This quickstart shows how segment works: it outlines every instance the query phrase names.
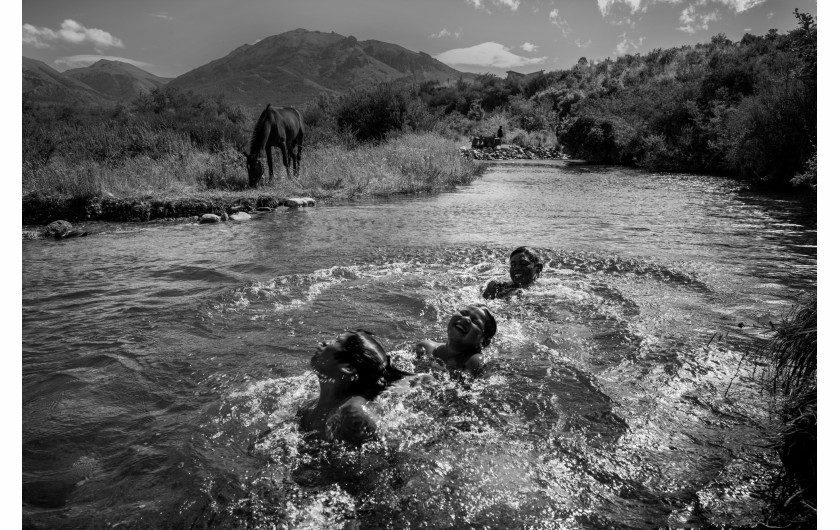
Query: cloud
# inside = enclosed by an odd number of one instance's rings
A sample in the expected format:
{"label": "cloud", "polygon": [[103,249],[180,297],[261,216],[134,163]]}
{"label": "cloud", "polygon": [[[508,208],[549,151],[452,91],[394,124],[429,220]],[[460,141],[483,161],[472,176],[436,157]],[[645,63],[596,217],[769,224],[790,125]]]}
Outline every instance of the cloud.
{"label": "cloud", "polygon": [[589,47],[592,43],[591,39],[586,41],[585,43],[580,40],[581,39],[576,39],[574,42],[577,47],[580,48],[585,48]]}
{"label": "cloud", "polygon": [[[640,12],[646,12],[649,7],[658,3],[681,4],[684,0],[597,0],[599,9],[604,17],[617,8],[621,11],[625,12],[629,11],[631,15]],[[692,5],[704,5],[708,3],[716,3],[721,5],[738,13],[742,12],[762,4],[767,0],[699,0]]]}
{"label": "cloud", "polygon": [[29,24],[23,24],[23,43],[39,48],[50,47],[52,42],[60,42],[74,44],[92,43],[97,50],[112,47],[124,48],[123,42],[106,31],[95,28],[87,28],[75,21],[67,18],[57,32],[45,27],[39,28]]}
{"label": "cloud", "polygon": [[737,13],[742,12],[762,4],[766,1],[764,0],[715,0],[716,2],[721,4],[732,9]]}
{"label": "cloud", "polygon": [[441,38],[445,37],[450,36],[456,39],[459,39],[462,33],[462,29],[460,27],[457,31],[451,32],[444,28],[440,32],[429,35],[428,38],[432,39],[433,38]]}
{"label": "cloud", "polygon": [[534,44],[527,42],[525,42],[520,46],[524,51],[529,52],[535,52],[538,50],[538,46]]}
{"label": "cloud", "polygon": [[559,9],[553,9],[549,14],[549,21],[560,29],[564,37],[567,37],[569,33],[569,28],[568,24],[566,20],[559,16]]}
{"label": "cloud", "polygon": [[449,65],[463,65],[502,68],[509,68],[543,63],[548,57],[527,58],[511,53],[509,48],[494,42],[486,42],[467,48],[462,48],[449,50],[435,56],[435,58]]}
{"label": "cloud", "polygon": [[641,2],[643,0],[597,0],[598,6],[603,16],[607,16],[608,12],[616,5],[625,5],[630,8],[630,12],[634,13],[642,9]]}
{"label": "cloud", "polygon": [[679,20],[683,24],[676,29],[692,34],[695,33],[698,29],[707,30],[709,29],[709,22],[719,20],[717,9],[710,13],[702,14],[697,13],[695,6],[690,5],[685,9],[683,10]]}
{"label": "cloud", "polygon": [[626,32],[621,35],[622,41],[617,44],[615,51],[617,55],[624,55],[629,53],[631,49],[635,50],[641,47],[645,37],[641,37],[636,41],[626,38]]}
{"label": "cloud", "polygon": [[513,11],[517,10],[521,4],[521,0],[466,0],[467,4],[470,5],[476,9],[478,9],[490,12],[488,5],[492,4],[498,7],[505,7]]}
{"label": "cloud", "polygon": [[150,16],[170,21],[174,20],[172,16],[171,16],[165,12],[157,12],[153,13],[150,13]]}
{"label": "cloud", "polygon": [[100,60],[121,61],[145,69],[152,66],[151,64],[121,57],[98,55],[72,55],[74,56],[60,57],[52,62],[60,69],[65,69],[86,67]]}

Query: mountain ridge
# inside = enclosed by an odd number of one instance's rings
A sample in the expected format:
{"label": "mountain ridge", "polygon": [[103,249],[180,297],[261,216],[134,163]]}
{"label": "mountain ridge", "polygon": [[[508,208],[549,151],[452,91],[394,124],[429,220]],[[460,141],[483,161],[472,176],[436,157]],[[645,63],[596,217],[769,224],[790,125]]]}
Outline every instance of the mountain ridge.
{"label": "mountain ridge", "polygon": [[238,46],[225,55],[172,79],[161,78],[129,63],[103,59],[87,67],[71,69],[61,73],[42,62],[25,57],[23,62],[24,92],[34,101],[88,105],[105,105],[119,102],[128,103],[139,95],[164,86],[211,96],[221,94],[233,103],[252,109],[271,103],[281,105],[302,105],[322,94],[339,95],[358,89],[371,88],[379,83],[396,81],[415,82],[434,81],[449,85],[460,79],[472,79],[476,75],[457,71],[423,52],[414,52],[396,44],[373,40],[360,41],[354,37],[299,28],[267,37],[255,43]]}

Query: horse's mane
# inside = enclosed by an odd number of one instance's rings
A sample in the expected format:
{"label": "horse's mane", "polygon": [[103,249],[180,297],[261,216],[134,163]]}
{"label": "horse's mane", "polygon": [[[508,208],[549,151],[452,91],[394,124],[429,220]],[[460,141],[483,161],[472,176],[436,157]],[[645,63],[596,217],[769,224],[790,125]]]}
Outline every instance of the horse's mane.
{"label": "horse's mane", "polygon": [[260,143],[263,138],[261,137],[265,134],[265,123],[271,116],[271,104],[268,104],[264,110],[261,113],[254,127],[250,141],[249,154],[253,155],[258,152],[261,146]]}

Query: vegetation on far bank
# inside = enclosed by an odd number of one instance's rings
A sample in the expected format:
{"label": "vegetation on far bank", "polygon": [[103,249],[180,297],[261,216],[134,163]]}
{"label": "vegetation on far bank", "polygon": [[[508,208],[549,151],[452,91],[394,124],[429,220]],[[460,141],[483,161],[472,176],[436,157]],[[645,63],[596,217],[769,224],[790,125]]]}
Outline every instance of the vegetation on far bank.
{"label": "vegetation on far bank", "polygon": [[[338,97],[321,97],[303,108],[306,132],[301,175],[288,179],[275,148],[275,181],[267,187],[271,192],[340,198],[440,190],[471,181],[478,171],[474,163],[459,156],[457,148],[474,135],[492,136],[502,126],[506,143],[539,147],[561,145],[570,156],[594,162],[633,165],[652,170],[729,174],[769,185],[816,187],[816,24],[813,16],[795,12],[800,26],[784,36],[773,30],[763,36],[746,35],[737,43],[718,35],[708,43],[592,62],[584,57],[571,69],[504,79],[488,74],[452,85],[392,83]],[[223,96],[207,97],[164,87],[124,105],[99,110],[37,106],[23,97],[23,191],[26,196],[49,198],[175,196],[221,191],[247,191],[247,178],[242,155],[259,111],[230,104]]]}

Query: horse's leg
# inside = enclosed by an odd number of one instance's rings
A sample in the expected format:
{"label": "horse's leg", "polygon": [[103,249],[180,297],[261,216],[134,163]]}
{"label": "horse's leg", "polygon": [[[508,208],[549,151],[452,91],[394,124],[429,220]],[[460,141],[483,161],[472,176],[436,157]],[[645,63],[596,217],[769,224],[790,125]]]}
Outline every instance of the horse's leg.
{"label": "horse's leg", "polygon": [[289,172],[289,166],[292,155],[289,151],[289,146],[288,142],[280,142],[280,148],[283,152],[283,164],[286,168],[286,176],[288,177],[292,175]]}
{"label": "horse's leg", "polygon": [[287,173],[287,178],[289,175],[289,154],[286,142],[281,142],[279,146],[281,150],[283,158],[283,163]]}
{"label": "horse's leg", "polygon": [[291,167],[293,172],[297,177],[298,172],[296,152],[296,144],[294,140],[290,140],[287,145],[289,156],[289,164]]}
{"label": "horse's leg", "polygon": [[296,154],[294,168],[295,175],[298,175],[300,171],[301,154],[302,148],[302,143],[298,142],[296,146]]}
{"label": "horse's leg", "polygon": [[273,165],[273,161],[271,147],[272,146],[266,145],[265,149],[267,161],[267,163],[269,170],[269,176],[268,180],[269,184],[273,181],[274,170]]}

